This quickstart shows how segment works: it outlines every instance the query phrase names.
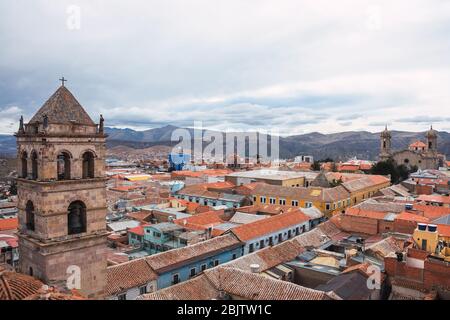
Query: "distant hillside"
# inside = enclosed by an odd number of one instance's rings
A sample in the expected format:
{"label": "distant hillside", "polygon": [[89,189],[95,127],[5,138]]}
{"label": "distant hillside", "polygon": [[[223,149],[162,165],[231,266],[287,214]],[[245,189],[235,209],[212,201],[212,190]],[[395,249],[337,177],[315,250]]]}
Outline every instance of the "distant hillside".
{"label": "distant hillside", "polygon": [[[364,131],[351,131],[331,134],[324,134],[316,132],[300,135],[289,136],[280,138],[280,158],[292,158],[297,155],[304,154],[312,155],[317,159],[323,159],[329,157],[338,160],[346,160],[351,157],[355,156],[362,159],[368,159],[375,160],[379,151],[379,133],[372,133]],[[144,149],[156,146],[175,146],[177,142],[170,141],[172,132],[178,127],[168,125],[163,127],[142,131],[137,131],[130,129],[105,128],[106,132],[109,136],[107,140],[107,147],[112,148],[118,146],[125,146],[134,149]],[[424,132],[410,132],[392,131],[393,141],[393,149],[407,148],[408,144],[416,140],[424,140]],[[16,143],[15,138],[11,135],[0,135],[0,155],[10,155],[14,156],[16,152]],[[438,144],[438,148],[440,152],[450,156],[450,133],[446,132],[439,132]],[[192,134],[193,129],[188,129]]]}
{"label": "distant hillside", "polygon": [[12,135],[1,135],[0,133],[0,158],[14,156],[16,153],[16,138]]}
{"label": "distant hillside", "polygon": [[[351,157],[355,156],[361,159],[368,159],[375,160],[378,155],[380,142],[379,141],[379,133],[372,133],[364,131],[351,131],[331,134],[323,134],[316,132],[300,135],[289,136],[280,138],[280,158],[292,158],[300,154],[308,154],[312,155],[317,159],[321,159],[329,157],[339,160],[346,160]],[[178,127],[166,126],[161,128],[152,129],[144,131],[135,131],[131,129],[115,129],[107,128],[106,131],[109,135],[108,146],[125,145],[134,148],[146,148],[157,145],[163,145],[172,146],[177,143],[170,141],[172,131]],[[392,139],[393,149],[400,149],[405,148],[412,142],[418,140],[425,140],[425,132],[412,132],[392,131],[393,141]],[[439,151],[450,156],[450,133],[446,132],[439,132],[438,145]]]}

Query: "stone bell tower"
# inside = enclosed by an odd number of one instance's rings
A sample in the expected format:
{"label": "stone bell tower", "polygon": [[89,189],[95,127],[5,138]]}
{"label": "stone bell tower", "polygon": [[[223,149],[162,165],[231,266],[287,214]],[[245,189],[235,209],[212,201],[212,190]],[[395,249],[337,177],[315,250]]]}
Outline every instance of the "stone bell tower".
{"label": "stone bell tower", "polygon": [[388,159],[391,155],[391,134],[386,125],[385,130],[381,132],[380,137],[380,152],[379,156],[380,160],[384,160]]}
{"label": "stone bell tower", "polygon": [[437,138],[438,132],[431,126],[429,131],[426,132],[427,145],[427,149],[428,153],[436,154],[437,152]]}
{"label": "stone bell tower", "polygon": [[88,298],[102,298],[106,280],[106,191],[104,171],[105,143],[106,136],[103,131],[103,117],[99,125],[95,124],[80,104],[64,85],[66,79],[62,78],[62,84],[37,112],[26,125],[21,117],[17,138],[18,169],[17,190],[18,188],[20,272],[35,276],[50,285],[71,289],[76,288]]}

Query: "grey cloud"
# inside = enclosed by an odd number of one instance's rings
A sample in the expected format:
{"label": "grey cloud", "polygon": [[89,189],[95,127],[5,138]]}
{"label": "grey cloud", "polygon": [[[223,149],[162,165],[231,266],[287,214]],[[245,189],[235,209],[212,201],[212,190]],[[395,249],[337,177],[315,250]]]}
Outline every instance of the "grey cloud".
{"label": "grey cloud", "polygon": [[[374,123],[397,122],[413,130],[420,127],[415,119],[426,113],[432,119],[450,116],[441,106],[450,104],[448,88],[450,69],[450,51],[445,30],[449,28],[450,5],[438,0],[432,0],[424,5],[404,0],[395,1],[380,0],[385,20],[390,22],[376,33],[366,28],[364,22],[367,6],[359,0],[347,0],[348,6],[323,0],[311,1],[289,0],[274,4],[271,0],[227,1],[220,4],[206,0],[133,1],[133,5],[119,0],[89,0],[33,1],[0,2],[0,120],[0,132],[12,132],[21,113],[28,120],[58,86],[58,78],[63,75],[69,79],[67,85],[94,119],[103,112],[108,125],[145,128],[169,124],[188,126],[199,120],[212,127],[282,128],[285,132],[314,131],[329,132],[366,126],[375,127]],[[81,30],[70,30],[66,28],[67,6],[73,4],[81,7]],[[410,119],[396,121],[406,113]],[[417,107],[426,104],[426,111]],[[322,10],[325,5],[331,10]]]}

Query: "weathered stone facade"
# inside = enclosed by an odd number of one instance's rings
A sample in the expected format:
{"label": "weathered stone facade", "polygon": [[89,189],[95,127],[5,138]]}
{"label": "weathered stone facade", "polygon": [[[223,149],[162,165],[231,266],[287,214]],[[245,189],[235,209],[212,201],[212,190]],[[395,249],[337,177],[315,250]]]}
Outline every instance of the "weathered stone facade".
{"label": "weathered stone facade", "polygon": [[[16,135],[19,161],[18,166],[19,177],[17,181],[18,195],[20,268],[22,273],[32,274],[48,284],[65,285],[71,274],[67,273],[70,266],[80,267],[81,285],[79,291],[88,297],[102,298],[106,280],[106,191],[104,171],[105,143],[106,136],[90,118],[73,96],[65,87],[61,86],[32,119],[29,123],[20,127]],[[62,109],[66,110],[59,119],[58,112]],[[58,174],[62,167],[66,175]],[[53,115],[48,117],[42,110]]]}
{"label": "weathered stone facade", "polygon": [[420,169],[438,169],[439,165],[439,158],[437,150],[437,132],[431,128],[430,130],[426,132],[426,143],[423,148],[411,148],[402,150],[394,151],[391,150],[391,134],[386,128],[380,135],[380,152],[379,156],[380,160],[385,160],[392,158],[398,165],[402,164],[410,168],[414,166]]}

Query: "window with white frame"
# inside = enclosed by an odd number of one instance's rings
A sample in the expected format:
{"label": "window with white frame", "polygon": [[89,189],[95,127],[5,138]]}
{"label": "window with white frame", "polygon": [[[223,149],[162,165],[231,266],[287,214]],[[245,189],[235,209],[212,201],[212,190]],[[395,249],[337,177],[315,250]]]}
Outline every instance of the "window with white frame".
{"label": "window with white frame", "polygon": [[148,293],[147,292],[147,286],[141,286],[139,289],[140,295]]}
{"label": "window with white frame", "polygon": [[291,206],[298,206],[299,202],[298,204],[298,200],[292,200],[291,202]]}
{"label": "window with white frame", "polygon": [[276,198],[271,197],[270,199],[269,197],[269,203],[272,204],[276,204]]}
{"label": "window with white frame", "polygon": [[286,199],[279,199],[279,204],[282,205],[286,205]]}
{"label": "window with white frame", "polygon": [[260,198],[260,202],[262,203],[266,203],[266,197],[265,196],[261,196]]}

